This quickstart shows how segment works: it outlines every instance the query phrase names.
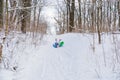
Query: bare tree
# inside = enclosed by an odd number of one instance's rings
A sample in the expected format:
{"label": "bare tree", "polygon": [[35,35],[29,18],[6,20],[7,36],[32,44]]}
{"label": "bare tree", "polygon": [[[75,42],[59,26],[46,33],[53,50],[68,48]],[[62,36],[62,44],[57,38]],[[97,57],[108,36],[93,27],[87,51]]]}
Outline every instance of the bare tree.
{"label": "bare tree", "polygon": [[69,20],[69,32],[72,32],[74,25],[74,17],[75,5],[75,0],[71,0],[70,2],[71,6],[70,7]]}
{"label": "bare tree", "polygon": [[[81,0],[78,0],[78,6],[79,12],[78,19],[78,23],[79,29],[82,30],[82,22],[81,9]],[[81,32],[82,31],[80,31],[80,32]]]}
{"label": "bare tree", "polygon": [[[4,28],[3,27],[3,4],[4,0],[0,0],[0,28]],[[0,29],[0,30],[1,30],[2,29]]]}
{"label": "bare tree", "polygon": [[[31,9],[22,9],[21,12],[22,19],[21,22],[22,23],[21,26],[21,31],[24,33],[26,33],[26,29],[28,26],[29,24],[30,26],[30,19],[31,13]],[[31,5],[31,0],[22,0],[22,4],[21,2],[22,7],[30,7]]]}
{"label": "bare tree", "polygon": [[66,17],[67,15],[66,19],[67,25],[67,32],[69,32],[69,18],[70,6],[70,0],[66,0],[66,4],[67,12]]}
{"label": "bare tree", "polygon": [[119,32],[120,30],[120,1],[118,1],[118,8],[117,6],[118,10],[119,20],[118,23],[119,21]]}

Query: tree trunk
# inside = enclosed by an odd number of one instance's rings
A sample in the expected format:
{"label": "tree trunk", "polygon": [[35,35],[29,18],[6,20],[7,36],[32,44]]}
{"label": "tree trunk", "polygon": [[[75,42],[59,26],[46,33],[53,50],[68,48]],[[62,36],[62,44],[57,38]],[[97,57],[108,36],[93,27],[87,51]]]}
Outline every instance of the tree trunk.
{"label": "tree trunk", "polygon": [[[33,29],[32,27],[33,31],[33,35],[34,37],[37,29],[36,22],[36,6],[35,8],[34,6],[33,13],[33,18],[34,16],[33,21]],[[37,3],[37,0],[33,0],[33,3],[35,7]]]}
{"label": "tree trunk", "polygon": [[103,25],[102,24],[102,0],[100,0],[100,9],[99,7],[100,15],[99,13],[100,19],[100,31],[102,32]]}
{"label": "tree trunk", "polygon": [[[101,34],[100,27],[100,14],[101,16],[100,11],[100,6],[98,6],[97,9],[97,25],[98,37],[98,41],[100,45],[101,43],[101,37],[100,32]],[[100,2],[99,5],[101,5]]]}
{"label": "tree trunk", "polygon": [[[0,33],[3,27],[3,4],[4,0],[0,0]],[[1,43],[0,46],[0,62],[1,64],[2,56],[2,49],[3,47]]]}
{"label": "tree trunk", "polygon": [[119,32],[120,30],[120,1],[118,1],[118,9],[119,21],[118,20],[119,24],[118,23],[119,26]]}
{"label": "tree trunk", "polygon": [[0,0],[0,32],[3,27],[3,4],[4,0]]}
{"label": "tree trunk", "polygon": [[82,23],[81,10],[81,0],[78,0],[78,4],[79,8],[78,7],[79,11],[78,21],[78,25],[81,33],[82,30]]}
{"label": "tree trunk", "polygon": [[[17,16],[14,16],[14,14],[16,10],[14,10],[10,12],[10,20],[15,21],[15,17]],[[10,2],[10,7],[15,8],[17,3],[15,0],[9,0]],[[13,20],[13,18],[14,18],[14,19]]]}
{"label": "tree trunk", "polygon": [[67,20],[66,18],[67,26],[67,32],[69,32],[69,19],[70,7],[70,0],[66,0],[66,4],[67,12],[66,16]]}
{"label": "tree trunk", "polygon": [[5,32],[5,36],[7,36],[8,32],[8,0],[6,0],[6,25]]}
{"label": "tree trunk", "polygon": [[92,31],[95,32],[95,24],[94,26],[95,20],[95,13],[94,8],[95,4],[94,6],[95,1],[93,0],[92,0],[92,4],[91,9],[92,7],[91,18],[92,22],[91,23]]}
{"label": "tree trunk", "polygon": [[[31,13],[31,9],[25,9],[21,10],[22,19],[21,22],[22,22],[21,27],[21,31],[24,33],[26,33],[26,29],[28,26],[29,24],[30,26],[30,19]],[[31,0],[22,0],[22,7],[30,7],[31,5]]]}
{"label": "tree trunk", "polygon": [[2,49],[3,47],[0,43],[0,62],[1,64],[2,56]]}
{"label": "tree trunk", "polygon": [[69,15],[70,13],[69,18],[69,32],[72,32],[74,25],[74,16],[75,4],[75,0],[72,0],[71,3],[70,11]]}

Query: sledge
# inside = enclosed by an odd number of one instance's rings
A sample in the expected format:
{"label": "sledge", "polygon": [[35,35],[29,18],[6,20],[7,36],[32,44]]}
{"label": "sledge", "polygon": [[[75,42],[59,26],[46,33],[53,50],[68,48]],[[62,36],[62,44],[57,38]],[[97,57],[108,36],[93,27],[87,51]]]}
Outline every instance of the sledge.
{"label": "sledge", "polygon": [[52,47],[57,48],[59,44],[56,42],[56,43],[52,45],[54,46]]}
{"label": "sledge", "polygon": [[58,43],[57,39],[54,40],[56,41],[53,45],[54,48],[62,47],[64,44],[63,40],[62,42],[60,38]]}
{"label": "sledge", "polygon": [[59,47],[61,47],[65,44],[64,43],[62,40],[59,44]]}

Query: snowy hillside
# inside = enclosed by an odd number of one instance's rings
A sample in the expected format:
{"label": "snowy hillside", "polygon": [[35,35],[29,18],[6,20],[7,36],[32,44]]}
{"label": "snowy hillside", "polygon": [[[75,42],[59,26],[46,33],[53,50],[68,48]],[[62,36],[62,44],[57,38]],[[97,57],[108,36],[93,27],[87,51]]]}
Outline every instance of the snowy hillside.
{"label": "snowy hillside", "polygon": [[[120,80],[120,70],[119,57],[116,57],[117,54],[119,56],[120,51],[120,47],[118,44],[120,41],[120,36],[116,34],[115,35],[111,34],[103,34],[102,37],[102,44],[98,44],[97,35],[94,35],[94,39],[92,34],[80,34],[70,33],[68,34],[51,36],[51,35],[44,36],[43,40],[41,41],[39,37],[34,39],[28,34],[27,36],[22,34],[19,34],[13,37],[9,40],[8,40],[4,46],[4,56],[7,58],[3,60],[5,65],[0,65],[2,66],[0,72],[0,80]],[[65,43],[63,47],[57,48],[53,48],[52,44],[54,43],[54,38],[62,39]],[[6,66],[7,70],[2,68]]]}

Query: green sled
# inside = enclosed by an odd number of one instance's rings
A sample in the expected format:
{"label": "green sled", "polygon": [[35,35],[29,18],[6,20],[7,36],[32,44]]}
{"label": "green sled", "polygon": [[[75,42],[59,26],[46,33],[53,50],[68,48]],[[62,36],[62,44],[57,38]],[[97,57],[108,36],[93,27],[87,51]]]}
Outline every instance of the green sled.
{"label": "green sled", "polygon": [[59,43],[59,47],[61,47],[65,44],[64,43],[63,41]]}

